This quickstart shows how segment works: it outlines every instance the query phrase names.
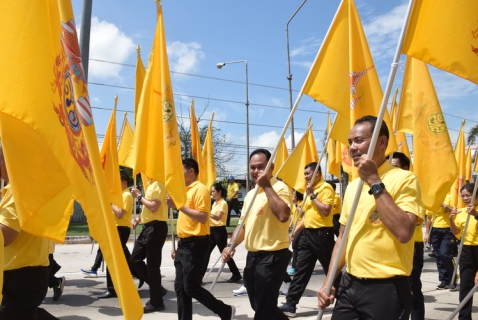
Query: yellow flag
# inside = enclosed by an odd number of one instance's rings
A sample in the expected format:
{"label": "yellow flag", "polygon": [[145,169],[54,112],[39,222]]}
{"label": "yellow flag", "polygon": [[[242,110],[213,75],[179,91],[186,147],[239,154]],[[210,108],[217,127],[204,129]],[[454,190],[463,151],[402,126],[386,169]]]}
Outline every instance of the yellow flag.
{"label": "yellow flag", "polygon": [[[457,206],[459,208],[466,207],[462,199],[459,195],[460,188],[465,184],[466,172],[466,165],[465,144],[464,129],[465,121],[463,120],[457,143],[455,147],[455,154],[456,162],[458,166],[458,175],[454,182],[452,187],[450,193],[452,200]],[[445,162],[440,161],[441,164]]]}
{"label": "yellow flag", "polygon": [[[419,180],[422,191],[422,199],[425,208],[434,212],[438,211],[443,200],[449,191],[452,184],[457,175],[457,166],[445,120],[426,64],[413,58],[407,58],[400,102],[400,110],[398,130],[403,131],[403,126],[409,127],[405,130],[413,135],[413,147],[414,163],[413,171]],[[412,117],[404,118],[402,114],[407,114]]]}
{"label": "yellow flag", "polygon": [[288,158],[288,152],[285,140],[286,139],[282,138],[277,153],[276,157],[274,161],[274,166],[273,175],[276,176],[279,170]]}
{"label": "yellow flag", "polygon": [[312,150],[313,149],[310,145],[312,128],[309,127],[287,159],[277,173],[278,177],[291,188],[295,189],[301,193],[305,193],[306,181],[304,175],[304,169],[306,165],[312,162],[317,162],[313,157]]}
{"label": "yellow flag", "polygon": [[410,171],[414,172],[413,171],[413,165],[411,156],[410,151],[408,147],[408,144],[405,132],[397,131],[396,135],[396,139],[398,146],[397,151],[402,153],[406,155],[410,160],[409,172]]}
{"label": "yellow flag", "polygon": [[207,181],[207,176],[203,172],[203,159],[201,149],[200,139],[200,135],[198,127],[198,123],[195,114],[194,104],[194,100],[192,98],[190,109],[190,123],[191,145],[191,152],[192,158],[196,160],[198,164],[199,170],[198,180],[202,183],[206,185]]}
{"label": "yellow flag", "polygon": [[402,52],[410,56],[428,63],[436,67],[478,84],[478,0],[462,0],[458,1],[446,0],[415,0],[412,10],[406,36],[403,45]]}
{"label": "yellow flag", "polygon": [[315,137],[314,137],[312,129],[310,129],[308,133],[308,142],[311,153],[311,157],[312,161],[310,162],[318,162],[319,160],[319,158],[316,146]]}
{"label": "yellow flag", "polygon": [[[336,161],[336,144],[334,140],[330,138],[329,138],[327,146],[327,164],[328,172],[333,175],[337,177],[341,176],[340,175],[340,166]],[[332,124],[329,115],[328,117],[328,123],[327,132],[329,136],[332,128]]]}
{"label": "yellow flag", "polygon": [[170,76],[163,23],[162,7],[158,5],[158,19],[153,46],[143,87],[137,115],[133,148],[128,157],[126,163],[133,168],[135,174],[141,172],[145,174],[150,178],[165,184],[166,189],[178,208],[184,205],[186,201],[186,195],[181,154],[181,144],[178,129],[171,81]]}
{"label": "yellow flag", "polygon": [[134,134],[130,124],[126,116],[124,119],[122,134],[120,142],[118,149],[118,159],[119,165],[123,166],[128,167],[125,161],[130,151],[133,144],[134,138]]}
{"label": "yellow flag", "polygon": [[141,58],[140,52],[140,48],[138,45],[137,50],[137,60],[136,64],[135,85],[135,103],[134,107],[135,107],[134,113],[135,121],[137,116],[138,110],[138,106],[140,102],[141,95],[144,81],[146,72]]}
{"label": "yellow flag", "polygon": [[0,133],[14,197],[23,200],[16,203],[22,229],[27,232],[62,242],[70,217],[62,212],[70,212],[71,194],[80,203],[87,217],[91,234],[98,242],[109,268],[125,319],[141,319],[143,309],[124,256],[113,217],[104,174],[101,165],[97,139],[81,59],[71,3],[67,0],[50,0],[27,2],[8,0],[0,12],[0,47],[10,49],[0,51],[1,88],[0,103]]}
{"label": "yellow flag", "polygon": [[115,97],[115,105],[108,124],[104,138],[100,154],[101,162],[106,181],[107,188],[110,198],[110,202],[121,208],[125,209],[122,198],[122,188],[118,160],[116,136],[116,109],[117,97]]}
{"label": "yellow flag", "polygon": [[205,185],[209,188],[215,183],[216,179],[216,175],[215,158],[213,142],[213,129],[212,124],[214,116],[213,112],[208,128],[204,145],[202,152],[202,157],[204,161],[203,166],[203,172],[206,178],[206,182]]}
{"label": "yellow flag", "polygon": [[[379,111],[382,98],[382,92],[378,77],[357,10],[353,0],[343,0],[340,5],[335,17],[302,89],[304,93],[337,112],[349,121],[348,132],[356,120],[367,115],[377,116]],[[390,131],[390,137],[387,150],[388,155],[397,149],[389,115],[387,110],[384,119]],[[342,140],[335,139],[344,143],[348,143]]]}
{"label": "yellow flag", "polygon": [[467,150],[466,157],[466,170],[465,183],[467,183],[471,182],[472,174],[472,162],[471,149],[471,145],[469,145]]}

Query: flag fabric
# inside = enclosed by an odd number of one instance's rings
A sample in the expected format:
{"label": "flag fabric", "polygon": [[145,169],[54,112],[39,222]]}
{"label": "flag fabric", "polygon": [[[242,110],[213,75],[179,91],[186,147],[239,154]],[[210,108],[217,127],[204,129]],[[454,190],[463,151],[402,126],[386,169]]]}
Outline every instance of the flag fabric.
{"label": "flag fabric", "polygon": [[141,172],[146,174],[149,178],[164,184],[168,193],[178,208],[182,207],[186,201],[186,195],[181,154],[181,143],[178,128],[168,61],[163,23],[162,7],[158,4],[158,18],[155,36],[137,113],[133,147],[126,161],[129,167],[133,168],[134,174]]}
{"label": "flag fabric", "polygon": [[312,162],[318,162],[319,160],[315,139],[312,128],[311,130],[310,128],[308,135],[308,141],[309,147],[311,152]]}
{"label": "flag fabric", "polygon": [[308,129],[304,134],[281,168],[277,171],[277,176],[291,188],[295,189],[301,193],[305,193],[306,183],[304,175],[304,169],[306,165],[312,162],[317,162],[313,157],[312,148],[310,145],[311,137],[312,128],[310,125]]}
{"label": "flag fabric", "polygon": [[273,175],[276,176],[278,171],[283,165],[286,161],[289,155],[288,154],[287,146],[284,137],[282,137],[276,157],[274,161],[274,166]]}
{"label": "flag fabric", "polygon": [[[368,115],[377,116],[379,111],[383,95],[377,73],[357,11],[353,0],[343,0],[340,5],[335,17],[306,80],[303,87],[302,92],[337,112],[344,117],[349,120],[348,132],[358,118]],[[386,153],[389,154],[395,151],[397,147],[393,132],[389,115],[387,110],[384,119],[390,131],[390,137]],[[348,142],[337,139],[343,143]]]}
{"label": "flag fabric", "polygon": [[457,164],[445,120],[426,64],[421,61],[408,57],[406,64],[400,102],[400,113],[397,117],[399,131],[403,131],[413,135],[413,153],[414,157],[413,170],[419,180],[422,191],[422,198],[425,208],[434,212],[438,211],[442,202],[457,176]]}
{"label": "flag fabric", "polygon": [[332,139],[330,138],[331,128],[332,130],[332,125],[329,115],[328,117],[327,134],[329,135],[329,139],[327,145],[327,164],[328,172],[333,175],[337,177],[340,177],[340,166],[336,161],[336,142]]}
{"label": "flag fabric", "polygon": [[15,203],[23,231],[63,243],[70,216],[72,194],[81,205],[88,219],[90,233],[100,245],[104,257],[108,265],[125,319],[141,319],[143,309],[122,250],[113,216],[103,171],[101,165],[98,145],[78,43],[71,2],[67,0],[48,0],[29,2],[8,0],[0,10],[1,46],[9,50],[0,50],[0,69],[2,73],[0,84],[3,93],[0,97],[0,133],[11,185],[15,199],[24,199]]}
{"label": "flag fabric", "polygon": [[355,168],[353,164],[353,160],[350,158],[348,145],[347,145],[340,143],[340,147],[339,149],[340,151],[341,163],[343,171],[347,173],[349,176],[349,182],[353,180],[358,177],[358,173],[356,168]]}
{"label": "flag fabric", "polygon": [[454,182],[452,187],[450,193],[452,200],[457,206],[457,208],[461,208],[466,207],[462,199],[459,194],[461,187],[465,184],[466,172],[466,163],[465,144],[464,129],[465,121],[463,120],[461,129],[459,134],[457,143],[455,147],[455,154],[456,162],[458,166],[458,175]]}
{"label": "flag fabric", "polygon": [[125,161],[130,151],[133,144],[134,138],[134,133],[132,129],[128,119],[125,116],[124,121],[122,128],[123,128],[121,138],[118,149],[118,161],[120,166],[123,166],[128,167]]}
{"label": "flag fabric", "polygon": [[135,121],[136,123],[136,118],[138,111],[138,107],[140,100],[144,81],[146,72],[141,58],[140,52],[140,48],[138,45],[137,50],[137,60],[136,64],[135,83],[135,103],[134,107],[135,107],[134,111]]}
{"label": "flag fabric", "polygon": [[478,84],[478,0],[462,0],[458,1],[444,0],[415,0],[413,6],[405,38],[402,49],[402,53],[430,64],[436,67]]}
{"label": "flag fabric", "polygon": [[473,171],[472,165],[471,146],[472,145],[469,145],[467,150],[466,157],[466,170],[465,183],[467,183],[471,182],[472,174],[472,169]]}
{"label": "flag fabric", "polygon": [[202,172],[205,179],[205,184],[209,189],[215,183],[216,179],[216,175],[215,158],[213,142],[213,129],[212,124],[214,116],[214,112],[211,117],[204,144],[202,152],[203,165]]}
{"label": "flag fabric", "polygon": [[335,124],[331,133],[330,134],[331,139],[336,140],[334,141],[340,142],[346,145],[348,145],[348,137],[350,129],[350,124],[349,120],[338,113],[337,114],[335,120]]}
{"label": "flag fabric", "polygon": [[110,118],[103,141],[103,142],[100,154],[101,163],[105,177],[107,187],[107,191],[110,197],[110,202],[121,208],[125,209],[122,197],[122,187],[118,159],[116,133],[116,107],[117,97],[115,97],[115,105]]}
{"label": "flag fabric", "polygon": [[195,113],[194,105],[194,101],[192,98],[190,109],[190,125],[191,147],[191,157],[198,162],[199,171],[198,180],[202,183],[206,185],[207,181],[207,176],[203,172],[203,160],[201,148],[200,138],[200,134],[198,126],[198,122]]}
{"label": "flag fabric", "polygon": [[[407,138],[405,133],[401,131],[396,131],[395,134],[396,141],[398,146],[397,151],[402,153],[406,155],[410,161],[409,171],[413,171],[413,165],[410,150],[409,150]],[[393,124],[393,128],[396,128],[398,124],[396,123],[397,121],[397,115],[399,111],[398,105],[396,101],[396,95],[392,100],[391,115],[391,119]]]}

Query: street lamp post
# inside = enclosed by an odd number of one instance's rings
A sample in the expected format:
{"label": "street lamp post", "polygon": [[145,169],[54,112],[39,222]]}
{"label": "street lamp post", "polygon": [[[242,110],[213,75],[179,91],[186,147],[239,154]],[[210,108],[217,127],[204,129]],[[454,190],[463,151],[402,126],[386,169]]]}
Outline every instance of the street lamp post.
{"label": "street lamp post", "polygon": [[246,160],[246,190],[249,191],[250,184],[249,169],[249,153],[250,155],[249,148],[249,115],[248,111],[249,107],[248,92],[248,68],[247,61],[245,60],[236,60],[238,61],[234,61],[217,63],[217,68],[220,69],[226,65],[226,64],[241,63],[245,63],[246,88],[246,100],[245,104],[246,108]]}
{"label": "street lamp post", "polygon": [[[292,93],[292,77],[290,63],[290,58],[289,39],[288,26],[291,21],[302,7],[305,3],[308,0],[304,0],[302,3],[289,20],[286,25],[286,34],[287,46],[288,68],[288,76],[287,78],[289,82],[289,90],[290,110],[292,111],[293,106]],[[291,123],[291,141],[292,149],[296,148],[295,147],[294,128],[294,122],[292,118]]]}

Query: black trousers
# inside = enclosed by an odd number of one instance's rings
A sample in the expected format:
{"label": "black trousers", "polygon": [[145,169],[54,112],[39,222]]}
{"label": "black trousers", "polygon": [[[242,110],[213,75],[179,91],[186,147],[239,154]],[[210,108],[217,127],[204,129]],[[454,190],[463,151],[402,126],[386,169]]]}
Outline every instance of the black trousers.
{"label": "black trousers", "polygon": [[411,320],[424,320],[425,316],[425,312],[424,297],[422,292],[422,288],[421,275],[423,267],[424,261],[423,257],[424,253],[424,246],[423,242],[415,242],[414,246],[413,267],[410,277],[410,286],[412,291],[413,299],[413,306],[411,312]]}
{"label": "black trousers", "polygon": [[209,237],[205,237],[198,239],[191,239],[193,238],[181,239],[178,243],[178,247],[175,258],[174,263],[176,271],[176,276],[174,286],[177,297],[177,303],[178,319],[183,320],[192,320],[192,297],[223,319],[229,319],[230,315],[230,308],[220,300],[216,299],[212,294],[201,286],[202,272],[207,262],[207,255],[210,243]]}
{"label": "black trousers", "polygon": [[439,277],[439,281],[444,283],[449,284],[452,278],[454,269],[453,258],[453,251],[456,244],[457,240],[449,228],[432,228],[430,236],[430,241],[434,252],[436,256],[436,261]]}
{"label": "black trousers", "polygon": [[[333,227],[326,227],[322,228],[316,229],[305,228],[299,242],[298,257],[295,270],[296,272],[289,288],[289,291],[287,297],[287,304],[293,307],[296,307],[306,288],[316,265],[316,261],[319,260],[326,275],[327,274],[335,241],[333,231]],[[335,282],[337,288],[340,281],[340,272]]]}
{"label": "black trousers", "polygon": [[[210,227],[210,240],[209,253],[208,251],[207,261],[209,261],[211,254],[216,246],[222,254],[223,249],[227,246],[227,236],[228,238],[227,230],[225,226],[219,226],[217,227]],[[232,258],[227,263],[230,270],[233,275],[240,275],[239,269]],[[207,268],[208,263],[206,263],[202,273],[202,278],[206,274]]]}
{"label": "black trousers", "polygon": [[240,216],[239,206],[239,202],[238,198],[233,198],[228,200],[228,213],[226,222],[226,226],[229,226],[230,224],[231,211],[234,210],[237,215]]}
{"label": "black trousers", "polygon": [[[126,245],[130,235],[131,229],[131,228],[123,226],[117,226],[117,228],[121,244],[125,257],[127,263],[129,264],[130,259],[131,255]],[[116,293],[114,287],[108,268],[106,269],[107,285],[107,290],[113,293]]]}
{"label": "black trousers", "polygon": [[26,267],[18,269],[4,272],[4,280],[2,293],[3,297],[2,305],[0,308],[0,319],[30,320],[31,319],[57,319],[50,315],[46,310],[39,308],[47,293],[48,287],[48,267]]}
{"label": "black trousers", "polygon": [[340,219],[340,214],[334,214],[333,217],[333,223],[334,233],[337,238],[339,235],[340,225],[341,225],[339,221]]}
{"label": "black trousers", "polygon": [[[471,290],[475,286],[474,281],[475,276],[478,269],[478,246],[463,245],[462,251],[459,264],[460,272],[460,280],[459,301],[461,302]],[[472,311],[473,297],[463,306],[459,313],[459,320],[468,319],[472,319],[471,315]]]}
{"label": "black trousers", "polygon": [[[161,271],[160,271],[162,256],[162,249],[164,245],[168,231],[167,223],[164,221],[152,221],[144,225],[143,229],[135,242],[132,254],[131,253],[130,263],[136,277],[144,281],[149,285],[150,299],[150,303],[154,306],[160,306],[163,302],[161,294]],[[143,261],[147,258],[147,264]]]}
{"label": "black trousers", "polygon": [[292,242],[292,250],[293,248],[292,255],[292,268],[294,268],[295,269],[297,261],[298,254],[299,248],[299,242],[302,235],[303,229],[301,229],[301,230],[297,232]]}
{"label": "black trousers", "polygon": [[54,259],[54,258],[53,254],[49,254],[49,258],[48,275],[48,287],[51,288],[52,288],[58,285],[59,278],[55,277],[55,274],[59,271],[61,267]]}
{"label": "black trousers", "polygon": [[394,320],[397,319],[409,319],[410,313],[412,306],[412,299],[409,278],[404,276],[397,278],[370,280],[360,280],[347,273],[344,273],[338,290],[336,303],[332,315],[332,320],[350,320],[373,319],[381,320],[386,319]]}
{"label": "black trousers", "polygon": [[255,312],[254,320],[286,320],[289,318],[277,307],[278,301],[279,290],[290,259],[290,252],[287,248],[281,250],[268,252],[248,253],[246,261],[246,266],[244,270],[244,283],[247,290],[251,306]]}

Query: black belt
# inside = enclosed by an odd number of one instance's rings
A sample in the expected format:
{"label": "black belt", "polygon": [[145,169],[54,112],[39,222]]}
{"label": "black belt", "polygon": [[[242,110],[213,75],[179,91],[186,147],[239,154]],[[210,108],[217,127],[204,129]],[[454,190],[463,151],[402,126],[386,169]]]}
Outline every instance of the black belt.
{"label": "black belt", "polygon": [[142,225],[146,228],[147,228],[155,225],[161,223],[159,222],[164,222],[164,223],[166,222],[162,221],[155,220],[144,224]]}
{"label": "black belt", "polygon": [[285,250],[289,250],[288,248],[284,248],[286,249],[282,249],[273,251],[259,251],[253,252],[249,251],[248,254],[252,257],[257,257],[269,254],[271,254]]}
{"label": "black belt", "polygon": [[347,273],[352,279],[360,281],[373,282],[384,282],[392,280],[406,279],[410,278],[407,276],[398,276],[398,275],[387,278],[363,278],[354,276],[349,273]]}
{"label": "black belt", "polygon": [[193,236],[186,238],[180,238],[180,242],[183,243],[188,243],[209,238],[209,235],[205,235],[203,236]]}
{"label": "black belt", "polygon": [[329,232],[334,230],[334,228],[332,227],[323,227],[319,228],[305,228],[306,231],[311,232]]}

